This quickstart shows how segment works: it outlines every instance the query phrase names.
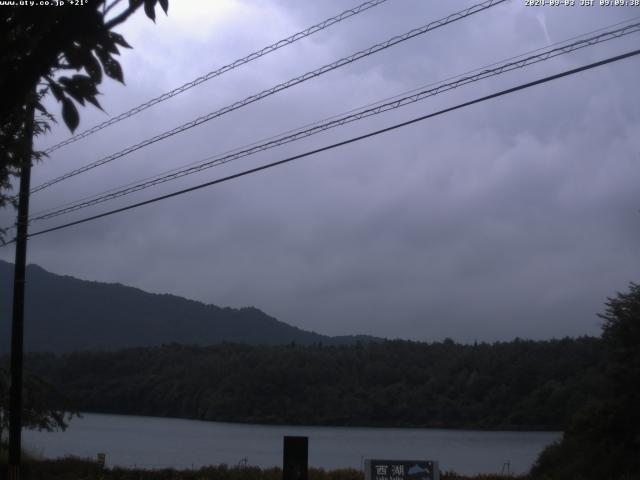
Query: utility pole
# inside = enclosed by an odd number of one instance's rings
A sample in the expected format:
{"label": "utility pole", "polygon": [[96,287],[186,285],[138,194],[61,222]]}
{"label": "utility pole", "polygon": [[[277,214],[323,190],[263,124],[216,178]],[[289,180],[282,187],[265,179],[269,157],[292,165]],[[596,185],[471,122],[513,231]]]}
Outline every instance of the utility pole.
{"label": "utility pole", "polygon": [[23,137],[24,145],[22,163],[20,170],[20,185],[18,205],[17,228],[14,272],[11,347],[11,375],[9,413],[9,447],[8,476],[9,480],[20,480],[21,452],[22,407],[23,373],[23,348],[25,279],[28,226],[31,166],[33,150],[34,115],[35,91],[26,109]]}

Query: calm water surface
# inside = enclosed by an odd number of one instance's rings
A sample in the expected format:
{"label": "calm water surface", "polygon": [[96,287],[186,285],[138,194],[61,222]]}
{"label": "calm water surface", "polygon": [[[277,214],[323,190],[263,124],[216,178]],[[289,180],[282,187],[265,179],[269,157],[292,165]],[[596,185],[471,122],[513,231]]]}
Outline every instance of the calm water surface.
{"label": "calm water surface", "polygon": [[439,461],[441,470],[454,470],[460,473],[471,474],[500,472],[506,461],[510,463],[511,472],[523,473],[529,469],[542,448],[561,437],[558,432],[492,432],[461,430],[278,426],[248,425],[148,417],[90,414],[83,414],[83,418],[74,418],[66,432],[24,432],[24,444],[32,452],[50,458],[71,455],[93,458],[99,452],[105,452],[108,466],[155,468],[169,467],[180,468],[192,468],[221,463],[235,465],[245,457],[250,465],[264,467],[281,466],[283,435],[303,435],[309,437],[309,465],[328,469],[351,467],[360,469],[364,458],[431,459]]}

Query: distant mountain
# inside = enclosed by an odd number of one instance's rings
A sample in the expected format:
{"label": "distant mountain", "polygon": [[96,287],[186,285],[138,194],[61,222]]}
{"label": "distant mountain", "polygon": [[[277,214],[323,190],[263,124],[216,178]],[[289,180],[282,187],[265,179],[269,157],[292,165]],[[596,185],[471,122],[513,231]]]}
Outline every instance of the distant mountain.
{"label": "distant mountain", "polygon": [[[276,319],[253,307],[237,309],[208,305],[169,294],[154,294],[124,285],[87,281],[51,273],[36,265],[28,265],[27,270],[28,284],[25,309],[25,351],[69,352],[79,350],[113,350],[131,347],[152,346],[173,343],[200,345],[210,345],[228,342],[258,345],[309,344],[341,345],[379,341],[376,337],[362,336],[331,337],[293,327]],[[13,269],[14,265],[0,260],[0,352],[7,352],[9,347]]]}

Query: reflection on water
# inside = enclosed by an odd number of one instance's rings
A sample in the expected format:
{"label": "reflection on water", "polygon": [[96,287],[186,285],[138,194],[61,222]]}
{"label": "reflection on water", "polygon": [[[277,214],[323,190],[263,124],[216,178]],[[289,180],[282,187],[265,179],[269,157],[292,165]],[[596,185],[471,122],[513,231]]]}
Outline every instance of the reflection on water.
{"label": "reflection on water", "polygon": [[106,466],[157,468],[167,467],[192,468],[223,463],[235,465],[246,457],[249,465],[264,467],[281,466],[283,435],[304,435],[309,437],[309,465],[328,469],[352,467],[360,469],[364,458],[431,459],[439,461],[441,470],[454,470],[463,474],[495,473],[500,471],[505,462],[510,462],[511,472],[522,473],[528,470],[541,450],[561,436],[556,432],[492,432],[461,430],[278,426],[248,425],[146,417],[92,414],[83,414],[82,418],[72,420],[66,432],[24,432],[24,445],[33,452],[51,458],[70,455],[95,458],[98,452],[106,453]]}

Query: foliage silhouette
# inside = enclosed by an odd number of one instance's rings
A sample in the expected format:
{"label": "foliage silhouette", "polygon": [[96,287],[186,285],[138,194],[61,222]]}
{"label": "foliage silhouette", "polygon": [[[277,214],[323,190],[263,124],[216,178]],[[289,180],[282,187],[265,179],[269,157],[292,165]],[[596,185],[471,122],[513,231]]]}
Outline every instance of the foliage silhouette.
{"label": "foliage silhouette", "polygon": [[[72,132],[77,128],[80,118],[76,104],[84,106],[86,101],[100,109],[98,88],[104,75],[124,84],[122,68],[116,58],[120,48],[131,48],[123,37],[112,30],[124,22],[142,6],[149,19],[155,20],[155,8],[158,3],[166,13],[168,9],[168,0],[92,0],[81,5],[53,6],[9,7],[0,9],[0,96],[0,207],[15,201],[5,193],[11,188],[11,176],[18,176],[22,159],[25,125],[32,120],[28,116],[29,106],[34,104],[39,116],[36,134],[48,129],[48,121],[55,120],[40,100],[49,92],[61,105],[62,119]],[[34,156],[36,160],[42,158],[42,151]]]}
{"label": "foliage silhouette", "polygon": [[[69,412],[69,406],[64,398],[56,388],[34,375],[27,375],[24,382],[23,407],[23,424],[24,428],[50,431],[66,429],[69,421],[76,412]],[[0,445],[5,444],[5,434],[8,434],[9,424],[9,373],[7,369],[0,367]]]}
{"label": "foliage silhouette", "polygon": [[590,399],[571,419],[561,441],[543,451],[532,472],[537,477],[559,479],[565,478],[584,479],[640,479],[640,286],[631,282],[628,293],[620,293],[606,301],[605,312],[599,316],[604,320],[602,338],[605,355],[605,366],[599,387],[590,392]]}

